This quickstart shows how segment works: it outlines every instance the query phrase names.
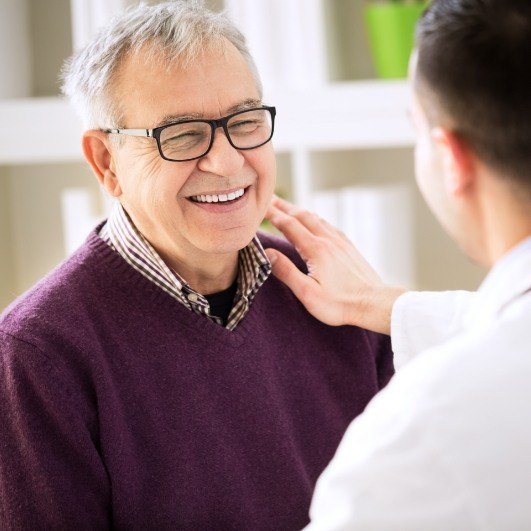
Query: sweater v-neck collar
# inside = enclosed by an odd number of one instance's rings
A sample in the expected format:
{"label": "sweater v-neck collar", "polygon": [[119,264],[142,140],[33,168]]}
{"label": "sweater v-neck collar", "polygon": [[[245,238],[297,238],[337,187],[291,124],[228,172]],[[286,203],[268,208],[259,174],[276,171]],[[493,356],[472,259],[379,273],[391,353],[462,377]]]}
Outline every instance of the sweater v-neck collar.
{"label": "sweater v-neck collar", "polygon": [[[133,290],[132,296],[138,299],[139,304],[146,303],[146,312],[150,305],[156,305],[161,309],[174,314],[177,326],[183,326],[194,332],[198,341],[211,345],[213,340],[219,340],[236,347],[243,343],[249,331],[249,324],[254,320],[261,303],[261,298],[258,293],[247,313],[234,330],[230,330],[216,323],[204,316],[196,314],[186,308],[173,297],[160,288],[128,264],[119,253],[115,251],[99,237],[98,232],[101,225],[90,233],[86,241],[86,245],[95,252],[100,266],[112,270],[105,275],[105,279],[118,284],[125,290]],[[81,247],[79,252],[83,252]]]}

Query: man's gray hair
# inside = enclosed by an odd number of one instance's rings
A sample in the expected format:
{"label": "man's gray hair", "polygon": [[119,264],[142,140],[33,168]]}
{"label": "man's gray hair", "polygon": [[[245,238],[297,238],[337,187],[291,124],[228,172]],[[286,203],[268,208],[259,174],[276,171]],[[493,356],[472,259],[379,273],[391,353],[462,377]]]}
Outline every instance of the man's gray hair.
{"label": "man's gray hair", "polygon": [[93,41],[66,61],[62,69],[63,93],[69,97],[87,129],[124,127],[119,106],[114,100],[112,92],[119,68],[127,57],[141,49],[146,49],[154,59],[163,60],[168,65],[177,60],[185,66],[195,60],[207,46],[220,46],[225,38],[238,49],[246,61],[255,79],[260,95],[262,91],[260,79],[254,62],[248,50],[244,36],[224,13],[215,13],[206,8],[203,0],[174,0],[155,5],[141,4],[125,11],[114,19],[96,35]]}

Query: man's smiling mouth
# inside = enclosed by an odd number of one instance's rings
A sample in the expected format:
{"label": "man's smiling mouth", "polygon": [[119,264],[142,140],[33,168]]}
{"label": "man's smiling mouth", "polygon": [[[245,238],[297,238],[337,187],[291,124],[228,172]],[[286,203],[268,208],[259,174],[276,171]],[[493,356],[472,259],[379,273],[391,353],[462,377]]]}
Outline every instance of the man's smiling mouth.
{"label": "man's smiling mouth", "polygon": [[189,199],[194,202],[199,203],[228,203],[232,201],[235,201],[243,196],[246,190],[245,188],[241,188],[228,193],[216,194],[208,194],[192,196]]}

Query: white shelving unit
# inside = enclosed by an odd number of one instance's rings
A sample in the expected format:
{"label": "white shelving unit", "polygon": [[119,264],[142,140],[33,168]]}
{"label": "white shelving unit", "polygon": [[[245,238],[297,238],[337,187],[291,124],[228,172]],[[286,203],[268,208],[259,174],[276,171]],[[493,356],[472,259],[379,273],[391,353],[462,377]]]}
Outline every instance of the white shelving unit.
{"label": "white shelving unit", "polygon": [[[263,78],[266,103],[276,105],[278,114],[274,142],[278,157],[278,189],[297,203],[310,206],[315,192],[344,188],[384,186],[400,184],[409,189],[412,197],[410,223],[410,280],[414,286],[428,289],[475,288],[483,273],[468,264],[430,216],[414,188],[412,154],[414,134],[406,116],[409,96],[406,81],[387,82],[363,79],[371,75],[370,61],[364,39],[361,12],[363,0],[209,0],[214,9],[226,8],[233,13],[249,40]],[[60,196],[65,188],[86,188],[93,216],[103,215],[103,205],[96,182],[83,161],[80,145],[81,126],[67,102],[61,97],[55,79],[60,64],[108,15],[137,0],[49,0],[45,3],[34,0],[0,0],[0,35],[4,26],[17,29],[23,63],[31,65],[30,74],[21,69],[18,82],[2,88],[4,69],[12,66],[0,50],[0,115],[3,125],[0,130],[0,309],[32,284],[65,256]],[[92,6],[92,18],[86,14],[87,6]],[[52,48],[49,54],[42,50],[44,44]],[[390,265],[398,257],[389,255]],[[267,16],[259,16],[266,8]]]}
{"label": "white shelving unit", "polygon": [[[302,151],[358,149],[385,149],[411,147],[414,141],[413,131],[406,118],[408,91],[405,81],[364,81],[339,83],[305,91],[271,90],[266,93],[266,101],[276,105],[278,114],[274,140],[276,150],[281,153]],[[9,127],[0,128],[0,164],[6,165],[81,160],[80,139],[82,128],[67,100],[60,96],[55,97],[8,99],[0,100],[0,114]]]}

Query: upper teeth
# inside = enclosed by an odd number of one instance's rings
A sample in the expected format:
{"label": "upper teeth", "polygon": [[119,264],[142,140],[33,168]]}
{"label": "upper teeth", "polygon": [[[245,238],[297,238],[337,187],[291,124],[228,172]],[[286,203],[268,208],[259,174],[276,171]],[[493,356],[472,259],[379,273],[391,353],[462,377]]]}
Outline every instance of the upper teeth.
{"label": "upper teeth", "polygon": [[210,203],[215,202],[225,202],[230,201],[236,199],[240,197],[244,194],[244,189],[242,188],[227,194],[221,194],[217,195],[213,194],[192,196],[192,199],[197,202],[206,202]]}

